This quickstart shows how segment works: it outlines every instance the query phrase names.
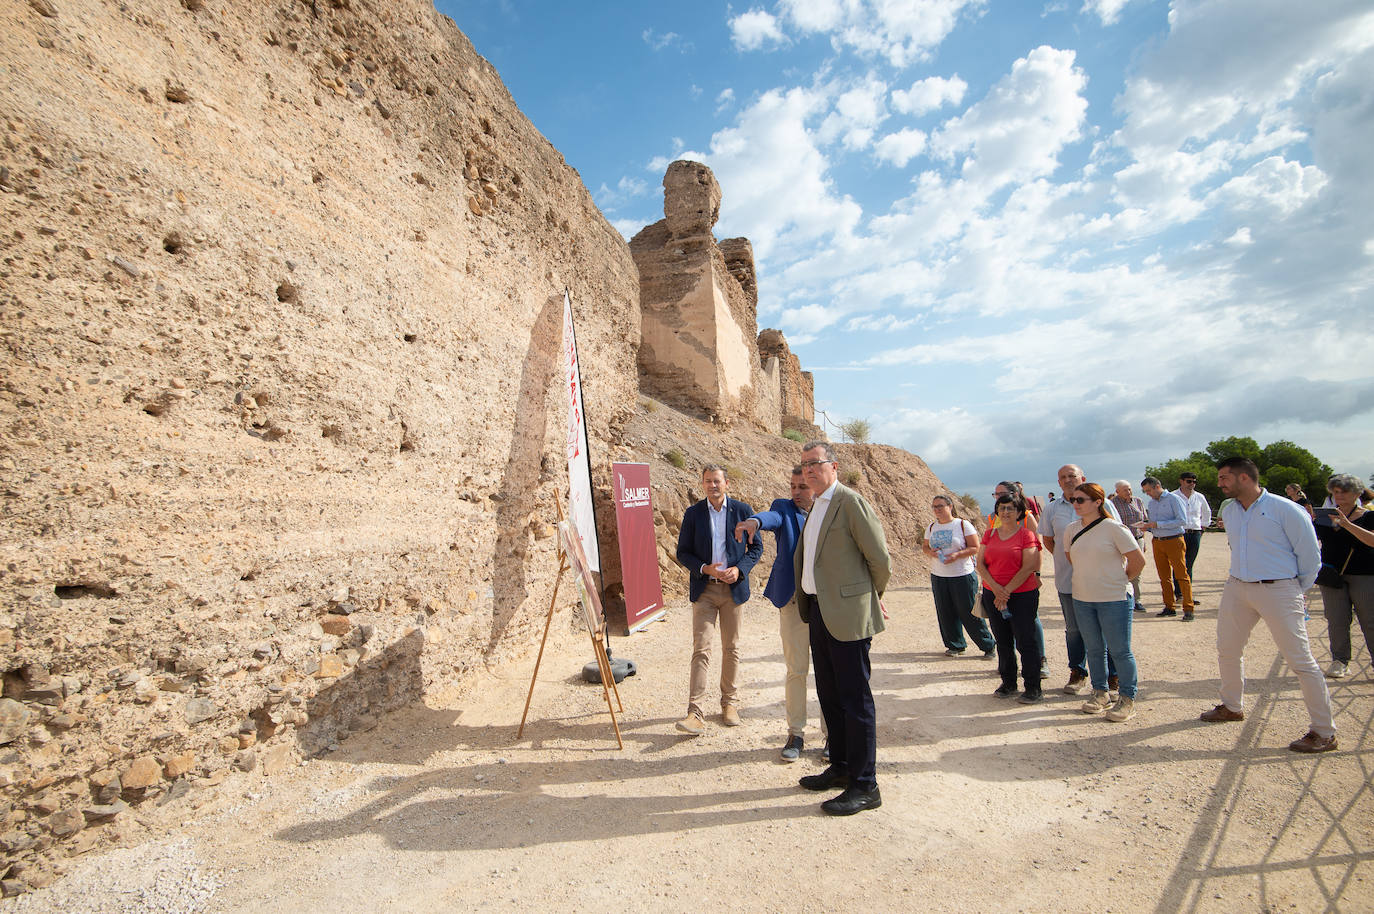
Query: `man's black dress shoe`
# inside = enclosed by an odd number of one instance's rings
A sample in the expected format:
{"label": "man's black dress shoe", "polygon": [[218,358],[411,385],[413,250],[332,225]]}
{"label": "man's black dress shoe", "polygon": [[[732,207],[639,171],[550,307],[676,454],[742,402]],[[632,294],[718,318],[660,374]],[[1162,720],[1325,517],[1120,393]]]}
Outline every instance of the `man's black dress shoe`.
{"label": "man's black dress shoe", "polygon": [[817,791],[835,789],[849,789],[849,778],[847,770],[831,766],[819,774],[804,776],[799,779],[799,785],[806,789]]}
{"label": "man's black dress shoe", "polygon": [[874,809],[880,807],[882,803],[879,790],[876,786],[871,790],[865,790],[855,787],[849,787],[840,795],[822,803],[821,807],[824,812],[830,815],[852,815],[867,809]]}

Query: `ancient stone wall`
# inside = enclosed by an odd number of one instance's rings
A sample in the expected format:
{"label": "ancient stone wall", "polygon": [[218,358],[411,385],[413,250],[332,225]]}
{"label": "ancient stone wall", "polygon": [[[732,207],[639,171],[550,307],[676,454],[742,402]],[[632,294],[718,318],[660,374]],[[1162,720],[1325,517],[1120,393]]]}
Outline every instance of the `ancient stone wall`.
{"label": "ancient stone wall", "polygon": [[792,353],[781,331],[774,329],[765,329],[758,334],[757,343],[761,358],[766,362],[775,361],[777,365],[779,407],[782,429],[801,431],[806,438],[822,437],[820,429],[814,423],[814,380],[811,373],[802,371],[798,357]]}
{"label": "ancient stone wall", "polygon": [[469,668],[525,649],[537,637],[557,567],[552,532],[556,488],[566,491],[560,364],[562,289],[574,295],[594,451],[613,438],[635,404],[638,276],[624,242],[597,210],[576,174],[518,110],[492,67],[424,0],[267,0],[251,3],[160,0],[0,3],[0,359],[0,674],[0,878],[42,882],[47,860],[121,834],[127,807],[219,781],[230,768],[279,770],[424,693],[440,693]]}
{"label": "ancient stone wall", "polygon": [[641,283],[642,337],[639,352],[640,383],[645,392],[672,405],[728,422],[739,418],[765,429],[779,430],[781,417],[776,389],[764,374],[755,342],[757,295],[751,249],[746,239],[731,239],[728,259],[710,232],[720,212],[721,190],[709,168],[699,163],[680,161],[670,164],[664,178],[664,219],[645,228],[630,243]]}

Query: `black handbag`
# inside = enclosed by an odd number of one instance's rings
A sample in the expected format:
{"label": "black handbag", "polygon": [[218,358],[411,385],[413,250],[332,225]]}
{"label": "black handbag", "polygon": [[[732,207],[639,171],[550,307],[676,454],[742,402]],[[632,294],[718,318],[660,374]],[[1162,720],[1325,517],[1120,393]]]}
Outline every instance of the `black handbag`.
{"label": "black handbag", "polygon": [[1340,588],[1344,586],[1343,574],[1354,552],[1353,546],[1338,571],[1333,565],[1323,563],[1320,568],[1315,583],[1319,586],[1334,588]]}

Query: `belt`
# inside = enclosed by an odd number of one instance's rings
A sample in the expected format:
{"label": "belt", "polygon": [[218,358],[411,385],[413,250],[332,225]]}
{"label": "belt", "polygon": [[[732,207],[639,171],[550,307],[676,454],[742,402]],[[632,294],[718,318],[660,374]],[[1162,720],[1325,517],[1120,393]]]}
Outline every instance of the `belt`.
{"label": "belt", "polygon": [[1165,536],[1159,536],[1157,535],[1153,538],[1156,540],[1170,540],[1183,537],[1182,533],[1173,535]]}
{"label": "belt", "polygon": [[1296,580],[1296,577],[1291,577],[1280,579],[1263,579],[1255,581],[1249,581],[1231,576],[1233,580],[1243,583],[1248,583],[1252,584],[1257,583],[1266,585]]}

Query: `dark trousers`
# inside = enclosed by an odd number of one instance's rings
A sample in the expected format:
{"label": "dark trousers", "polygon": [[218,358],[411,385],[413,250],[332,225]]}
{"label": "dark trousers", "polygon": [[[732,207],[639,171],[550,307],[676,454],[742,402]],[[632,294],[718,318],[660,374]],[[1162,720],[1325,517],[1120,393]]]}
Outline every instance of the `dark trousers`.
{"label": "dark trousers", "polygon": [[977,576],[972,574],[959,577],[945,577],[931,574],[930,578],[937,618],[942,640],[949,650],[963,651],[967,648],[963,631],[967,631],[969,636],[980,651],[986,653],[995,649],[995,642],[985,622],[972,614],[979,588]]}
{"label": "dark trousers", "polygon": [[1011,594],[1008,604],[1012,618],[1006,621],[994,604],[994,594],[985,588],[982,593],[982,604],[997,645],[999,672],[1003,686],[1009,689],[1016,689],[1018,672],[1016,654],[1019,650],[1025,691],[1036,694],[1041,691],[1039,674],[1042,662],[1036,636],[1039,595],[1039,589]]}
{"label": "dark trousers", "polygon": [[[1203,534],[1202,530],[1185,530],[1183,535],[1185,547],[1185,565],[1189,580],[1193,581],[1193,571],[1194,563],[1198,554]],[[1179,583],[1176,579],[1174,585],[1174,592],[1176,599],[1181,599],[1181,589]],[[1191,611],[1191,607],[1184,607],[1185,611]]]}
{"label": "dark trousers", "polygon": [[876,789],[876,712],[869,681],[871,670],[869,656],[871,638],[854,641],[840,641],[831,636],[822,619],[819,607],[813,602],[810,611],[810,639],[817,696],[827,727],[831,766],[848,769],[851,785],[864,790]]}

